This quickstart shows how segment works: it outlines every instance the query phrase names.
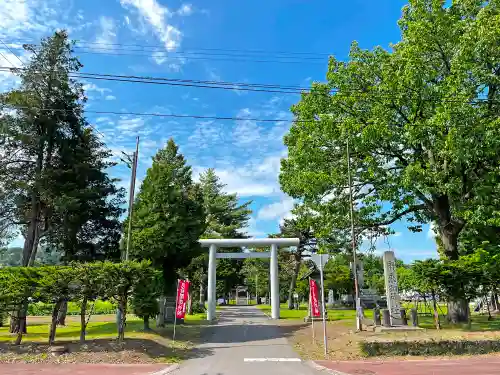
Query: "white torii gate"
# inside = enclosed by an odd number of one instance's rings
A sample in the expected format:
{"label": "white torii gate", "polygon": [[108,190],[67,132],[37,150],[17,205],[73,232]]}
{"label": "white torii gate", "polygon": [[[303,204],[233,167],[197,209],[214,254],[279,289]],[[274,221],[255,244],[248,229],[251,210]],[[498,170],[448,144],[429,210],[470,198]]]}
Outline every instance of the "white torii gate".
{"label": "white torii gate", "polygon": [[[219,258],[270,258],[271,300],[271,315],[272,319],[280,319],[280,313],[279,284],[277,251],[279,246],[283,247],[292,246],[299,246],[299,238],[266,238],[264,239],[207,239],[199,240],[202,247],[209,247],[208,284],[208,299],[207,320],[210,321],[214,320],[216,316],[216,259]],[[271,252],[223,253],[217,253],[217,248],[228,247],[262,247],[264,246],[271,246]]]}

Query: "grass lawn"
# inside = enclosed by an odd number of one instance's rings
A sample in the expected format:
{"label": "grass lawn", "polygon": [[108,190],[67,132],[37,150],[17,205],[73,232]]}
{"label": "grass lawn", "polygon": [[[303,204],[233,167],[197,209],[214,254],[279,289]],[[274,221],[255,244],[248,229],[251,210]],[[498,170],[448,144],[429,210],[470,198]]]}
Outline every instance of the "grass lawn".
{"label": "grass lawn", "polygon": [[[284,303],[280,305],[280,318],[287,320],[302,320],[307,316],[308,310],[307,305],[301,305],[298,310],[288,310],[288,304]],[[345,320],[355,320],[355,310],[345,309],[327,309],[328,320],[332,321]],[[257,307],[270,316],[271,312],[271,305],[257,305]],[[368,318],[373,318],[373,311],[370,310],[365,312],[365,316]]]}
{"label": "grass lawn", "polygon": [[[199,340],[201,325],[205,323],[205,314],[186,315],[185,323],[177,326],[175,343],[172,339],[173,333],[173,326],[169,325],[165,328],[155,328],[153,320],[149,321],[152,329],[144,332],[142,320],[132,315],[128,316],[124,344],[120,345],[116,342],[117,328],[115,315],[101,315],[93,316],[86,329],[86,341],[83,345],[79,343],[80,328],[79,317],[73,316],[67,316],[66,326],[57,328],[56,343],[67,345],[71,353],[61,357],[57,357],[57,361],[78,362],[142,363],[162,362],[169,363],[177,362],[191,356],[193,342]],[[0,361],[25,361],[34,362],[55,360],[47,354],[50,317],[28,317],[27,334],[23,336],[23,340],[20,346],[11,345],[15,336],[8,333],[8,327],[0,327]]]}

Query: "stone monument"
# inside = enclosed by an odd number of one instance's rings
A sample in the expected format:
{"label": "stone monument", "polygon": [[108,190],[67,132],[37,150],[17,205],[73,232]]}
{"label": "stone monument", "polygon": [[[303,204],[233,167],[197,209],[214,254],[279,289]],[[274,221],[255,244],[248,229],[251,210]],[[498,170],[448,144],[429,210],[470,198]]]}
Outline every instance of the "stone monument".
{"label": "stone monument", "polygon": [[334,292],[331,288],[328,292],[328,299],[327,306],[331,308],[332,307],[334,306],[335,302],[334,296]]}
{"label": "stone monument", "polygon": [[385,251],[383,255],[384,276],[385,280],[385,284],[387,303],[387,307],[390,313],[390,318],[391,326],[397,326],[402,324],[400,299],[398,288],[396,268],[395,256],[393,251]]}

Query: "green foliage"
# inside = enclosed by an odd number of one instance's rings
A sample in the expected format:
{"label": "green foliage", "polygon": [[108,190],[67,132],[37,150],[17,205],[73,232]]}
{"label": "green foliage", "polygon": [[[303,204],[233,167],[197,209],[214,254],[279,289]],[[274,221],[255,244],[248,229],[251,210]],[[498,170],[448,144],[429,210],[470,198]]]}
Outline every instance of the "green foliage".
{"label": "green foliage", "polygon": [[[203,207],[205,214],[205,222],[206,226],[202,238],[245,238],[244,230],[247,225],[251,211],[248,207],[251,203],[251,200],[242,204],[238,204],[238,198],[236,194],[229,194],[223,191],[225,185],[220,182],[220,180],[213,169],[208,169],[200,175],[200,187],[203,199]],[[224,295],[237,285],[242,283],[242,279],[240,274],[243,262],[239,260],[231,260],[219,259],[217,267],[217,295]],[[200,284],[205,287],[206,281],[206,271],[208,260],[208,252],[205,251],[197,257],[193,258],[190,264],[183,270],[191,282],[191,287],[193,291],[199,290]],[[237,247],[236,249],[221,249],[218,251],[228,251],[233,252],[242,251]]]}
{"label": "green foliage", "polygon": [[158,152],[153,159],[153,164],[148,170],[134,204],[134,213],[132,225],[132,245],[130,256],[135,259],[145,259],[150,260],[155,268],[162,269],[166,289],[173,289],[177,275],[177,270],[187,266],[193,258],[202,253],[198,240],[205,230],[205,218],[202,202],[202,196],[199,186],[193,183],[191,175],[191,168],[187,166],[184,157],[178,151],[178,147],[171,138],[165,148]]}
{"label": "green foliage", "polygon": [[160,297],[163,290],[164,282],[162,278],[162,273],[153,269],[148,268],[146,273],[143,274],[141,280],[135,285],[132,296],[131,303],[135,315],[143,319],[156,316],[159,312],[159,307],[158,298]]}
{"label": "green foliage", "polygon": [[413,341],[409,340],[403,341],[366,341],[360,343],[363,352],[367,357],[378,356],[431,356],[454,355],[475,355],[500,352],[500,342],[497,340],[465,340],[427,340]]}
{"label": "green foliage", "polygon": [[[134,290],[140,292],[145,285],[154,285],[157,274],[147,261],[137,262],[130,261],[121,263],[102,262],[86,263],[75,263],[70,266],[12,267],[0,268],[0,311],[11,311],[29,299],[36,302],[31,308],[31,313],[52,314],[53,318],[57,316],[57,309],[62,301],[72,301],[78,304],[83,311],[97,299],[108,299],[115,303],[122,312],[122,319],[119,325],[119,339],[123,339],[128,300]],[[52,342],[55,336],[55,326],[53,321],[53,332]]]}
{"label": "green foliage", "polygon": [[[96,300],[87,303],[86,309],[87,311],[92,310],[92,315],[99,315],[116,314],[116,306],[110,301],[100,300]],[[51,315],[53,306],[53,304],[42,302],[34,302],[29,304],[27,312],[27,316],[44,316]],[[69,301],[68,306],[67,315],[80,315],[81,311],[81,302],[73,302]]]}
{"label": "green foliage", "polygon": [[19,87],[0,96],[0,107],[3,113],[0,122],[0,137],[4,154],[9,155],[5,163],[0,163],[0,177],[2,181],[0,196],[2,207],[0,214],[0,237],[6,226],[16,224],[16,229],[20,229],[25,238],[20,264],[26,266],[35,262],[35,256],[40,244],[50,245],[51,250],[58,250],[65,260],[107,258],[109,253],[117,254],[120,231],[119,217],[122,213],[123,191],[114,185],[115,181],[108,177],[107,170],[114,164],[107,161],[111,155],[93,132],[85,118],[83,111],[86,99],[82,84],[69,76],[83,66],[73,54],[73,44],[69,39],[66,31],[57,31],[52,37],[42,39],[39,45],[24,45],[25,49],[31,57],[25,68],[17,70],[21,82]]}
{"label": "green foliage", "polygon": [[332,289],[338,294],[349,294],[352,292],[354,284],[353,277],[348,263],[345,257],[339,255],[329,260],[325,266],[324,271],[324,276],[325,290]]}
{"label": "green foliage", "polygon": [[358,236],[365,228],[379,228],[404,218],[410,222],[410,229],[419,231],[422,223],[435,222],[445,256],[449,259],[458,259],[458,236],[465,226],[483,222],[494,226],[499,220],[500,175],[498,171],[500,140],[500,130],[498,116],[500,97],[498,67],[500,55],[497,42],[500,37],[500,11],[497,2],[452,1],[451,5],[439,0],[411,0],[405,8],[400,23],[402,40],[392,46],[392,52],[377,47],[368,52],[353,42],[348,62],[330,58],[326,83],[314,83],[311,88],[292,109],[296,119],[285,139],[289,156],[282,161],[280,183],[285,192],[304,201],[306,208],[315,212],[318,232],[326,235],[334,233],[345,239],[349,237],[345,230],[349,227],[349,206],[346,147],[349,142],[353,175],[356,232]]}

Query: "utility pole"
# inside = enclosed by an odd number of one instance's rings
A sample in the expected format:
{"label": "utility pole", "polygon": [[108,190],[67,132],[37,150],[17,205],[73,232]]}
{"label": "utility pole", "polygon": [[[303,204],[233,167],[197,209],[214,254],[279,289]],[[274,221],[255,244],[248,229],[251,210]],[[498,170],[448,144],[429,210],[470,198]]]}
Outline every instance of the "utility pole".
{"label": "utility pole", "polygon": [[361,317],[361,304],[359,292],[357,269],[356,243],[355,239],[353,203],[352,185],[351,174],[350,158],[349,145],[349,136],[346,143],[347,159],[348,179],[349,191],[350,211],[351,231],[352,242],[353,264],[355,295],[356,317],[356,330],[361,332],[362,328]]}
{"label": "utility pole", "polygon": [[131,169],[131,176],[129,196],[128,218],[129,218],[128,224],[128,228],[126,248],[125,260],[129,261],[129,255],[131,238],[132,224],[133,203],[134,203],[135,188],[136,174],[138,158],[139,140],[139,136],[136,137],[136,149],[132,157],[131,161],[129,155],[126,155],[129,160],[131,164],[126,163]]}

